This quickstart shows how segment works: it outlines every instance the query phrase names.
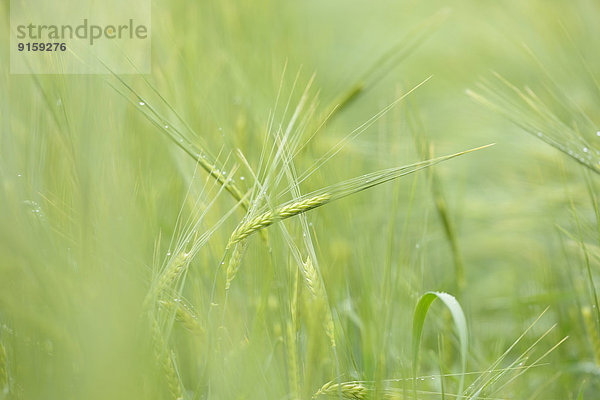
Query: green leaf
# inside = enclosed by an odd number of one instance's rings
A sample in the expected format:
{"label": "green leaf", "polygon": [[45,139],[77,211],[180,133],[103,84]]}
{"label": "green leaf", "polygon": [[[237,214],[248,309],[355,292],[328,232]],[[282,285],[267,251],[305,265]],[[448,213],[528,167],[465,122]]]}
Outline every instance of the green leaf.
{"label": "green leaf", "polygon": [[462,368],[462,372],[459,385],[459,397],[462,393],[464,384],[464,374],[466,370],[466,359],[468,347],[468,330],[465,317],[462,309],[457,299],[448,293],[438,292],[427,292],[420,298],[415,310],[413,320],[412,341],[413,363],[413,383],[415,383],[417,374],[419,349],[425,319],[432,303],[439,298],[449,310],[454,321],[458,336],[460,347],[460,352]]}

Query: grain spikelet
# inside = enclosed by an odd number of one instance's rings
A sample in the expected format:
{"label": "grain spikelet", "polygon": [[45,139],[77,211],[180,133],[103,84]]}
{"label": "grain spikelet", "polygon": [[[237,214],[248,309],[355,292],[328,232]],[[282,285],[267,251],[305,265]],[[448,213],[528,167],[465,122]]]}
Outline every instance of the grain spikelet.
{"label": "grain spikelet", "polygon": [[175,313],[175,320],[180,323],[188,330],[194,334],[199,336],[205,333],[204,329],[201,325],[195,313],[189,306],[184,303],[179,299],[175,299],[171,301],[160,301],[159,303],[170,311]]}
{"label": "grain spikelet", "polygon": [[231,283],[235,278],[239,269],[243,256],[248,244],[247,240],[242,240],[235,248],[230,259],[226,272],[226,279],[225,290],[228,291],[230,287]]}
{"label": "grain spikelet", "polygon": [[245,222],[238,226],[231,236],[229,243],[227,247],[229,248],[233,245],[243,240],[253,233],[273,224],[274,222],[288,218],[313,209],[328,203],[332,199],[330,194],[325,193],[289,204],[287,204],[273,211],[268,211],[257,216]]}
{"label": "grain spikelet", "polygon": [[175,400],[183,399],[182,389],[178,375],[175,369],[171,354],[169,352],[164,341],[160,328],[156,319],[152,319],[152,336],[156,361],[160,366],[165,376],[169,391]]}
{"label": "grain spikelet", "polygon": [[7,390],[8,384],[8,377],[7,362],[7,358],[6,351],[3,344],[0,341],[0,393]]}
{"label": "grain spikelet", "polygon": [[360,400],[365,399],[367,394],[367,390],[365,386],[358,382],[346,382],[338,384],[331,381],[324,385],[317,391],[313,397],[315,399],[321,396],[333,396],[337,397],[341,391],[342,399]]}
{"label": "grain spikelet", "polygon": [[325,318],[324,325],[325,331],[330,341],[332,347],[336,346],[334,330],[334,326],[332,314],[327,301],[327,295],[325,289],[322,284],[320,277],[309,256],[306,262],[302,264],[302,270],[305,280],[306,285],[313,297],[325,307]]}
{"label": "grain spikelet", "polygon": [[594,358],[596,365],[600,365],[600,336],[596,327],[595,321],[594,321],[590,307],[587,306],[582,308],[581,313],[582,311],[583,318],[585,325],[592,347]]}

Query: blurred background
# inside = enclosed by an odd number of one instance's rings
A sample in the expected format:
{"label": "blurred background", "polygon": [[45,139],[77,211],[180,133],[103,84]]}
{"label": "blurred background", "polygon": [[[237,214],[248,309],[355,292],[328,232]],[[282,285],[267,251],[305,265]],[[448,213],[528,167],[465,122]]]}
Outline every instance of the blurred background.
{"label": "blurred background", "polygon": [[[469,330],[468,373],[462,375],[457,336],[449,312],[436,303],[428,315],[419,352],[418,398],[597,398],[599,389],[600,336],[596,288],[600,256],[600,229],[598,207],[600,68],[600,5],[593,1],[374,1],[247,1],[152,2],[152,73],[148,75],[9,75],[9,3],[2,1],[0,12],[6,28],[1,31],[0,104],[0,399],[180,398],[191,399],[311,398],[326,382],[362,381],[368,390],[354,398],[413,398],[411,330],[416,302],[427,291],[447,291],[461,303]],[[299,176],[367,120],[370,124],[301,184],[302,194],[378,170],[495,143],[489,147],[328,204],[305,214],[335,329],[337,344],[333,353],[306,290],[300,291],[298,316],[290,317],[298,266],[279,226],[268,227],[268,238],[252,235],[224,307],[221,264],[229,238],[245,212],[181,147],[200,148],[225,172],[233,171],[242,193],[251,190],[261,167],[268,169],[260,155],[275,148],[268,126],[286,126],[306,89],[315,110],[300,110],[301,129],[294,133],[304,144],[292,160]],[[207,234],[166,297],[150,296],[179,249],[192,245]],[[160,307],[181,298],[199,331],[180,322],[186,318]],[[283,223],[305,257],[299,220],[295,217]],[[267,187],[277,205],[291,199],[284,182]],[[180,147],[168,138],[175,128],[187,141]],[[467,390],[458,394],[458,377],[465,376]],[[378,113],[419,85],[383,115]],[[148,296],[156,302],[148,313]],[[215,275],[220,283],[213,297]]]}

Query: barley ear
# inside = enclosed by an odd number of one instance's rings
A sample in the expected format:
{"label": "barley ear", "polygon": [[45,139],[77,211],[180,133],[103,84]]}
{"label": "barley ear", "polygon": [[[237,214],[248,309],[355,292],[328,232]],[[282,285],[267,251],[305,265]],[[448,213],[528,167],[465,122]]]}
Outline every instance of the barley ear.
{"label": "barley ear", "polygon": [[593,354],[596,365],[600,365],[600,335],[597,329],[591,310],[589,306],[584,306],[581,311],[588,336],[592,345]]}
{"label": "barley ear", "polygon": [[231,257],[228,264],[226,272],[226,277],[225,290],[227,291],[230,289],[231,283],[235,278],[239,269],[243,256],[248,245],[248,240],[243,240],[236,245],[234,249]]}
{"label": "barley ear", "polygon": [[285,219],[308,211],[326,204],[332,200],[332,195],[325,193],[279,207],[273,211],[268,211],[240,224],[231,235],[227,248],[231,248],[235,244],[243,240],[255,232],[271,225],[277,221]]}
{"label": "barley ear", "polygon": [[0,393],[8,391],[8,385],[9,381],[8,376],[8,371],[7,364],[8,364],[6,351],[4,345],[0,341]]}
{"label": "barley ear", "polygon": [[311,294],[315,299],[317,301],[325,307],[325,320],[323,323],[326,334],[330,340],[332,348],[336,347],[333,318],[331,310],[328,303],[326,292],[319,275],[310,257],[308,257],[306,262],[302,264],[302,270],[305,280],[306,285]]}
{"label": "barley ear", "polygon": [[159,279],[156,290],[156,293],[160,293],[171,285],[172,285],[187,267],[189,264],[190,254],[182,251],[174,258],[167,265],[160,278]]}
{"label": "barley ear", "polygon": [[190,259],[191,261],[190,253],[186,253],[185,251],[181,251],[177,256],[169,260],[166,266],[158,278],[156,283],[147,294],[143,304],[144,309],[149,309],[155,298],[170,287],[181,275],[189,265]]}
{"label": "barley ear", "polygon": [[367,391],[366,387],[362,383],[356,382],[346,382],[338,384],[331,381],[324,385],[317,391],[313,397],[314,400],[320,396],[338,397],[341,392],[342,399],[361,400],[366,399]]}
{"label": "barley ear", "polygon": [[165,376],[168,388],[170,393],[175,400],[183,399],[182,387],[176,370],[174,364],[172,355],[168,350],[157,321],[153,317],[152,324],[152,336],[156,361],[161,368]]}
{"label": "barley ear", "polygon": [[175,299],[171,301],[159,301],[159,304],[167,309],[171,312],[175,312],[175,320],[183,325],[186,329],[192,333],[197,336],[202,336],[205,332],[204,328],[201,325],[195,313],[189,306],[185,304],[179,299]]}

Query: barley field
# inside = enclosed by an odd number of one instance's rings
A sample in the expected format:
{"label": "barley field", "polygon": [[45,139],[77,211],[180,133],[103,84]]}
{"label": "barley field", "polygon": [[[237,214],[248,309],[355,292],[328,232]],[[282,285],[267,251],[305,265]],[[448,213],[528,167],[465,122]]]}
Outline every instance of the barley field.
{"label": "barley field", "polygon": [[600,3],[591,0],[415,1],[209,1],[153,0],[151,74],[120,74],[108,69],[102,74],[11,74],[9,62],[9,2],[1,1],[0,61],[0,399],[179,399],[184,400],[255,399],[600,399],[600,202]]}

